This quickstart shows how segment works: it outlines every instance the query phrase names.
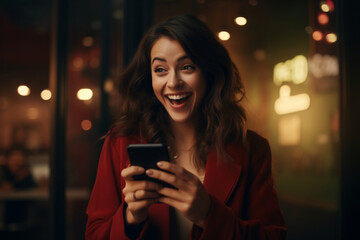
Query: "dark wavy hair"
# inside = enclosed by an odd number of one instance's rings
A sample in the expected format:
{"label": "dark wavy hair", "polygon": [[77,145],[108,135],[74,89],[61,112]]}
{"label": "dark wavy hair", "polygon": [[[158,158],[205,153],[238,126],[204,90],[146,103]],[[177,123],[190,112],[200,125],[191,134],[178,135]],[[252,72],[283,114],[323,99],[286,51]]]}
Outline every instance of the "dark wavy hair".
{"label": "dark wavy hair", "polygon": [[205,165],[208,152],[210,148],[214,148],[219,156],[223,159],[227,159],[225,148],[229,142],[238,141],[243,142],[246,134],[246,117],[244,109],[240,104],[245,95],[243,85],[237,69],[224,46],[220,43],[210,29],[199,19],[190,15],[177,15],[153,26],[144,36],[133,59],[120,77],[119,88],[121,103],[120,115],[113,127],[112,134],[124,136],[135,134],[149,142],[161,142],[172,146],[173,137],[168,124],[168,114],[156,97],[152,89],[151,66],[151,59],[150,52],[155,42],[163,36],[179,42],[192,61],[200,68],[206,79],[206,92],[198,111],[200,111],[200,119],[197,126],[194,162],[197,168]]}

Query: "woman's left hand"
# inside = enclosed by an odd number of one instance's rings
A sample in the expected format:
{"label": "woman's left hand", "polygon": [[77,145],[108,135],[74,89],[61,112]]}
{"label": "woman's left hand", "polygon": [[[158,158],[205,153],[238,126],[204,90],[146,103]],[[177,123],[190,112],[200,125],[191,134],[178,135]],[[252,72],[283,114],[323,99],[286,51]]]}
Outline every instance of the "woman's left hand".
{"label": "woman's left hand", "polygon": [[176,189],[165,187],[158,191],[163,197],[158,198],[158,201],[169,205],[175,208],[191,221],[200,226],[204,227],[210,206],[211,201],[210,197],[205,188],[197,176],[196,176],[182,167],[172,163],[162,161],[158,163],[158,167],[168,172],[152,169],[147,170],[146,174],[150,177],[161,180],[170,184],[176,188]]}

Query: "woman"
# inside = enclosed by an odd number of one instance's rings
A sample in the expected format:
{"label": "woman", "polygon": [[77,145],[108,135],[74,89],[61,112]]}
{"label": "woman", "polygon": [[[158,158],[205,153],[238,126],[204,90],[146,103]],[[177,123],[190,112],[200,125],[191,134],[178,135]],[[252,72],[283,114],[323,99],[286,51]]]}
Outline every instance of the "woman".
{"label": "woman", "polygon": [[[267,141],[255,133],[246,129],[246,117],[243,109],[239,104],[244,96],[244,88],[237,71],[226,50],[216,39],[206,25],[196,18],[188,15],[178,15],[152,27],[144,37],[134,58],[120,80],[120,92],[122,103],[119,120],[106,138],[100,158],[97,176],[87,211],[88,219],[86,234],[87,239],[259,239],[284,239],[286,232],[285,224],[278,203],[271,171],[271,155]],[[130,166],[126,148],[129,143],[165,143],[170,149],[171,162],[159,162],[159,168],[166,171],[151,169],[146,171],[139,166]],[[144,172],[150,177],[169,183],[176,188],[163,187],[156,183],[148,181],[135,181],[133,177]]]}

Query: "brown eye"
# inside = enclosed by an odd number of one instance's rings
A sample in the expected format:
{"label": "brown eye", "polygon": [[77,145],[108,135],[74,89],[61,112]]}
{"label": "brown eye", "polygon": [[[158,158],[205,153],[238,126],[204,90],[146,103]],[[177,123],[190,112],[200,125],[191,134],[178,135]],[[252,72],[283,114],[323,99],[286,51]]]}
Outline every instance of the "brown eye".
{"label": "brown eye", "polygon": [[163,68],[155,68],[154,72],[159,73],[160,73],[167,71]]}
{"label": "brown eye", "polygon": [[184,65],[183,68],[183,70],[195,70],[195,66],[188,64],[189,65]]}

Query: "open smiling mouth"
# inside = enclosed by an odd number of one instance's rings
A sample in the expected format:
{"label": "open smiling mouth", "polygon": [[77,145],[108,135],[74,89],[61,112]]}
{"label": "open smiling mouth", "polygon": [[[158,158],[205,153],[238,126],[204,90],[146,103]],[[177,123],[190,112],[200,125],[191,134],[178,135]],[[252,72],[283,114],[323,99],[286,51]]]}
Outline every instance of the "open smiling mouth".
{"label": "open smiling mouth", "polygon": [[167,97],[169,100],[171,104],[175,105],[179,105],[187,101],[189,98],[191,94],[189,93],[185,94],[173,95],[167,95]]}

